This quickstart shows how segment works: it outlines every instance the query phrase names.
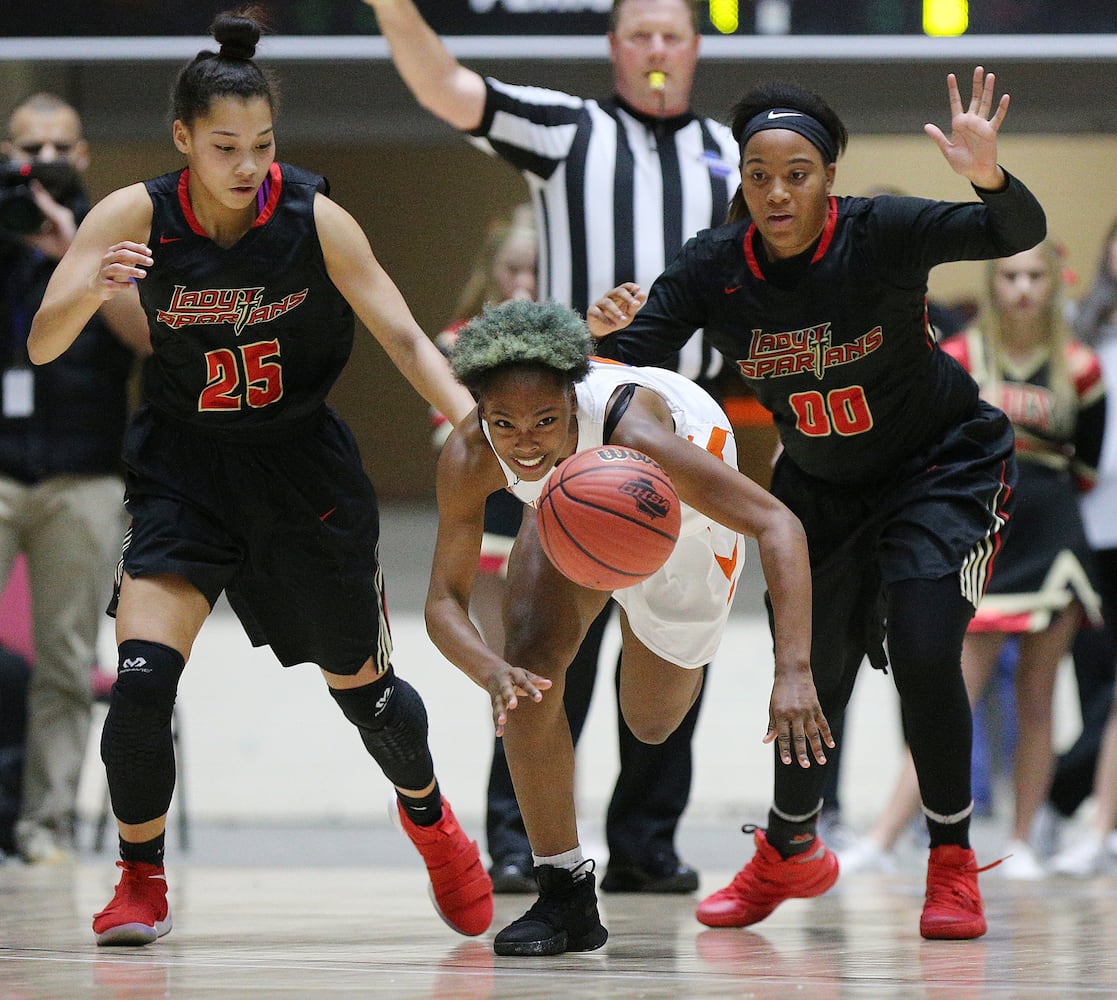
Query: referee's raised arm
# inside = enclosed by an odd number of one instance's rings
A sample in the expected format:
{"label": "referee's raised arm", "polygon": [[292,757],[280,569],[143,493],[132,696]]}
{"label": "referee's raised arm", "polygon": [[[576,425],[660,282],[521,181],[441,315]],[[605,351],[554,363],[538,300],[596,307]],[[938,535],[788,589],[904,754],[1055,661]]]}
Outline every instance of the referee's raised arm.
{"label": "referee's raised arm", "polygon": [[456,129],[470,132],[480,124],[484,107],[486,91],[484,80],[479,74],[461,65],[422,17],[412,0],[363,0],[375,11],[381,32],[389,45],[394,63],[403,80],[421,105]]}

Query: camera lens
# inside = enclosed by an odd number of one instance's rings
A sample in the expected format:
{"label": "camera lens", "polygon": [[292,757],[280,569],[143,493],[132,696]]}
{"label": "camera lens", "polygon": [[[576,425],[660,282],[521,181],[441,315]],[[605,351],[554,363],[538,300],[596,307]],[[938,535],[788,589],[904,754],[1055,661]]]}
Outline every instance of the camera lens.
{"label": "camera lens", "polygon": [[44,220],[44,216],[36,204],[29,190],[24,185],[0,192],[0,230],[16,235],[25,235],[37,232]]}

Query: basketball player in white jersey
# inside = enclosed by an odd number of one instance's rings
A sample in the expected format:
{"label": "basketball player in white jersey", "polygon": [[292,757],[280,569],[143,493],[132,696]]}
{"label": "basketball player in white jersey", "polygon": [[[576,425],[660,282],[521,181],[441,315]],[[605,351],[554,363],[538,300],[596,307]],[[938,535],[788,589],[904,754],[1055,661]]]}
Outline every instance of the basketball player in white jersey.
{"label": "basketball player in white jersey", "polygon": [[[834,745],[810,678],[810,566],[801,525],[785,506],[737,471],[731,423],[713,399],[683,376],[661,369],[631,367],[589,359],[589,334],[581,317],[557,303],[510,302],[491,308],[463,328],[450,358],[454,373],[478,401],[476,412],[463,420],[444,446],[438,465],[439,526],[426,609],[427,629],[440,652],[490,694],[497,735],[502,735],[532,849],[540,897],[527,913],[495,936],[497,955],[542,955],[598,949],[608,938],[597,911],[592,861],[583,857],[578,839],[573,790],[574,751],[562,700],[564,671],[610,594],[578,586],[558,573],[541,550],[532,506],[555,467],[575,452],[606,445],[642,451],[665,469],[684,504],[680,539],[664,567],[643,583],[612,593],[622,608],[623,660],[619,699],[627,723],[642,741],[659,744],[675,729],[700,692],[703,665],[717,652],[743,558],[740,534],[755,536],[772,601],[775,630],[775,675],[766,742],[777,741],[784,761],[808,767]],[[503,654],[486,646],[467,613],[482,535],[485,498],[505,487],[529,505],[509,560]]]}

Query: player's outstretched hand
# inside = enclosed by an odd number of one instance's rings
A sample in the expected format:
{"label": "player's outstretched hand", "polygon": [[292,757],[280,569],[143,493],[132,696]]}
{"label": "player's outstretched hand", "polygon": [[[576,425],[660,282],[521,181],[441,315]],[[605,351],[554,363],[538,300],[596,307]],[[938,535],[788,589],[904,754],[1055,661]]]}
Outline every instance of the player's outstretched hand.
{"label": "player's outstretched hand", "polygon": [[997,135],[1007,113],[1010,99],[1006,93],[994,104],[995,75],[978,66],[973,72],[972,93],[968,108],[964,109],[955,74],[948,74],[947,81],[951,121],[951,134],[948,138],[936,124],[929,123],[924,126],[925,133],[935,141],[952,169],[979,188],[997,190],[1005,185],[1004,173],[997,163]]}
{"label": "player's outstretched hand", "polygon": [[591,305],[586,314],[586,321],[592,336],[599,339],[626,327],[645,302],[648,296],[635,282],[627,282],[613,288]]}
{"label": "player's outstretched hand", "polygon": [[507,714],[518,706],[518,697],[528,697],[537,702],[542,700],[543,692],[552,686],[551,680],[523,669],[505,665],[504,669],[494,671],[487,680],[487,687],[491,700],[496,737],[502,736],[507,722]]}
{"label": "player's outstretched hand", "polygon": [[795,759],[803,769],[811,766],[811,755],[818,764],[826,764],[825,747],[833,748],[836,744],[818,700],[810,671],[808,669],[779,675],[773,685],[769,710],[769,727],[763,743],[776,742],[782,763],[790,765]]}

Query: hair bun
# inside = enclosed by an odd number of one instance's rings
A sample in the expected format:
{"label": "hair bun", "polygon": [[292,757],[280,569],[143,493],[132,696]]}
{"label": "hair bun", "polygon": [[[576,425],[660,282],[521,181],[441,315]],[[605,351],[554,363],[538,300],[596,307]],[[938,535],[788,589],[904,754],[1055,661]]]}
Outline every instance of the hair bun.
{"label": "hair bun", "polygon": [[253,59],[261,33],[261,25],[255,7],[240,11],[227,11],[217,15],[211,27],[211,33],[220,46],[219,56],[228,58],[246,60]]}

